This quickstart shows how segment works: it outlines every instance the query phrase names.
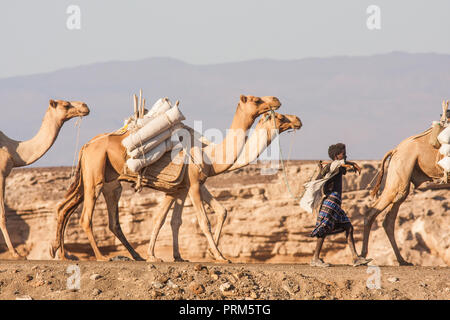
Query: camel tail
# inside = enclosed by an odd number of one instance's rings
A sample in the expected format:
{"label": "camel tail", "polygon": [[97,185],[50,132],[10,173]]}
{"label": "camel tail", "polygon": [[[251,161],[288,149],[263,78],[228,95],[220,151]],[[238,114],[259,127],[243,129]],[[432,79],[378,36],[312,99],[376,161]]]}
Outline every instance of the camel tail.
{"label": "camel tail", "polygon": [[381,186],[382,181],[384,176],[385,168],[385,164],[386,160],[392,156],[395,151],[395,149],[388,151],[384,156],[382,160],[380,171],[378,173],[378,177],[376,183],[374,187],[371,191],[370,194],[372,197],[376,197],[379,190]]}
{"label": "camel tail", "polygon": [[64,200],[57,205],[56,216],[57,221],[56,236],[50,247],[50,256],[55,259],[56,253],[61,246],[65,228],[69,218],[82,202],[84,198],[84,190],[81,171],[81,162],[82,154],[84,149],[84,145],[80,151],[78,163],[76,169],[76,173],[74,177],[74,180],[69,187],[67,192],[66,192]]}
{"label": "camel tail", "polygon": [[81,170],[81,160],[84,149],[84,145],[80,151],[79,157],[76,169],[75,168],[75,173],[74,180],[69,187],[65,195],[66,199],[72,195],[81,193],[82,195],[83,188]]}

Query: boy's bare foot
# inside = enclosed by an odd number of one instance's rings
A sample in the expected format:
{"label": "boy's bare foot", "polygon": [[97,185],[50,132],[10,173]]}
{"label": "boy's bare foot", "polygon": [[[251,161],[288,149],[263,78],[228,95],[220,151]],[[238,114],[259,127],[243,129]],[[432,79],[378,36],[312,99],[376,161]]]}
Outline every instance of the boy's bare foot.
{"label": "boy's bare foot", "polygon": [[357,257],[353,262],[353,266],[359,266],[366,265],[373,260],[371,258],[367,259],[363,257]]}
{"label": "boy's bare foot", "polygon": [[331,265],[327,263],[326,263],[321,259],[313,259],[310,263],[311,266],[316,267],[328,267]]}

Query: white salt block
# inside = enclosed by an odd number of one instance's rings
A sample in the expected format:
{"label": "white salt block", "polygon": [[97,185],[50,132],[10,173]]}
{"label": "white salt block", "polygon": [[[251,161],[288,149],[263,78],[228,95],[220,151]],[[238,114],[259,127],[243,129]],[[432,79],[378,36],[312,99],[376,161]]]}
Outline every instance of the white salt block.
{"label": "white salt block", "polygon": [[149,121],[145,126],[141,128],[135,133],[131,134],[122,141],[122,145],[130,152],[134,149],[141,146],[148,140],[152,138],[171,127],[186,119],[179,109],[177,105],[168,110],[164,113],[157,116]]}
{"label": "white salt block", "polygon": [[182,123],[179,123],[174,126],[173,127],[166,130],[154,137],[146,141],[143,145],[136,148],[129,152],[127,152],[130,157],[133,158],[138,158],[140,157],[151,150],[164,141],[168,139],[172,136],[172,133],[181,127],[182,127]]}
{"label": "white salt block", "polygon": [[450,144],[442,144],[439,150],[440,154],[444,155],[446,157],[450,157]]}
{"label": "white salt block", "polygon": [[143,127],[153,119],[159,115],[169,110],[172,106],[169,99],[165,98],[159,98],[161,99],[157,100],[150,110],[146,113],[142,119],[138,119],[136,124],[140,127]]}
{"label": "white salt block", "polygon": [[174,144],[171,139],[167,139],[145,154],[143,158],[134,159],[132,158],[128,159],[126,163],[128,167],[131,171],[136,172],[136,173],[143,168],[150,165],[160,159],[166,152],[171,150]]}
{"label": "white salt block", "polygon": [[439,134],[437,138],[440,143],[443,144],[450,144],[450,126],[448,126]]}
{"label": "white salt block", "polygon": [[445,157],[438,162],[438,165],[442,167],[446,172],[450,172],[450,157],[447,156]]}

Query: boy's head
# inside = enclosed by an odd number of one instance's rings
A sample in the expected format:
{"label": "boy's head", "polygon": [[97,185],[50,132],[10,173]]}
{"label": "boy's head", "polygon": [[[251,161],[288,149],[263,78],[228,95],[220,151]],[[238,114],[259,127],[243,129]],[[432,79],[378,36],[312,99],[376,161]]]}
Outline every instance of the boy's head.
{"label": "boy's head", "polygon": [[334,160],[346,160],[346,148],[345,144],[341,143],[339,143],[329,146],[328,150],[328,154],[331,159]]}

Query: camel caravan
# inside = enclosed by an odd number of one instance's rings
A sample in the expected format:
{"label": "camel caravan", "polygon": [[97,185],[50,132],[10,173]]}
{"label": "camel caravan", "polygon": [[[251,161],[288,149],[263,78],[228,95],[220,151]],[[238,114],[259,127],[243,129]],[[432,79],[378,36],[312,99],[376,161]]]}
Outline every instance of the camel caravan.
{"label": "camel caravan", "polygon": [[[95,203],[102,193],[107,207],[109,229],[119,240],[135,260],[155,262],[161,260],[155,256],[155,247],[159,232],[164,224],[169,211],[173,208],[171,225],[173,238],[173,257],[175,261],[185,261],[180,255],[178,237],[185,200],[188,196],[195,210],[198,223],[207,240],[209,252],[216,262],[230,262],[218,249],[222,228],[227,218],[227,210],[209,191],[204,184],[207,178],[242,168],[255,161],[280,133],[302,128],[302,121],[296,115],[285,115],[275,112],[281,105],[280,99],[272,96],[259,97],[241,94],[227,136],[219,143],[213,143],[192,128],[182,123],[186,119],[181,111],[179,101],[173,104],[168,98],[158,99],[150,109],[145,108],[146,101],[141,92],[133,96],[134,112],[124,123],[123,127],[114,132],[99,134],[80,148],[75,174],[65,196],[56,208],[56,233],[49,250],[52,258],[69,259],[64,247],[64,234],[71,215],[82,205],[82,210],[79,222],[86,234],[97,260],[108,261],[108,257],[102,254],[95,240],[92,225]],[[382,161],[375,186],[370,193],[376,198],[365,214],[362,251],[358,256],[353,237],[353,226],[342,207],[342,176],[350,172],[362,173],[358,164],[346,160],[346,146],[341,143],[329,146],[328,151],[331,161],[318,163],[317,172],[305,186],[305,191],[300,200],[300,207],[316,216],[316,224],[310,235],[317,238],[317,244],[310,265],[317,267],[330,266],[319,257],[323,242],[328,235],[344,232],[353,257],[353,266],[367,265],[371,260],[368,256],[369,237],[372,224],[381,212],[388,211],[382,224],[400,265],[408,265],[401,255],[396,243],[394,232],[395,222],[399,208],[408,195],[411,183],[416,187],[430,180],[447,185],[450,171],[450,134],[448,101],[443,101],[441,119],[432,123],[432,127],[420,134],[407,138],[395,148],[387,152]],[[27,141],[15,141],[0,132],[0,168],[1,172],[0,213],[0,226],[10,253],[14,259],[24,259],[17,252],[12,244],[6,227],[5,202],[5,180],[13,168],[32,164],[45,154],[55,141],[62,125],[71,118],[89,115],[89,109],[85,103],[51,100],[37,136]],[[125,237],[119,221],[119,202],[122,190],[122,182],[130,182],[138,193],[144,187],[164,192],[165,196],[155,215],[146,260],[135,250]],[[213,233],[205,207],[206,203],[217,216],[217,222]],[[251,135],[247,136],[258,117],[260,117]],[[378,197],[383,181],[384,189]]]}

